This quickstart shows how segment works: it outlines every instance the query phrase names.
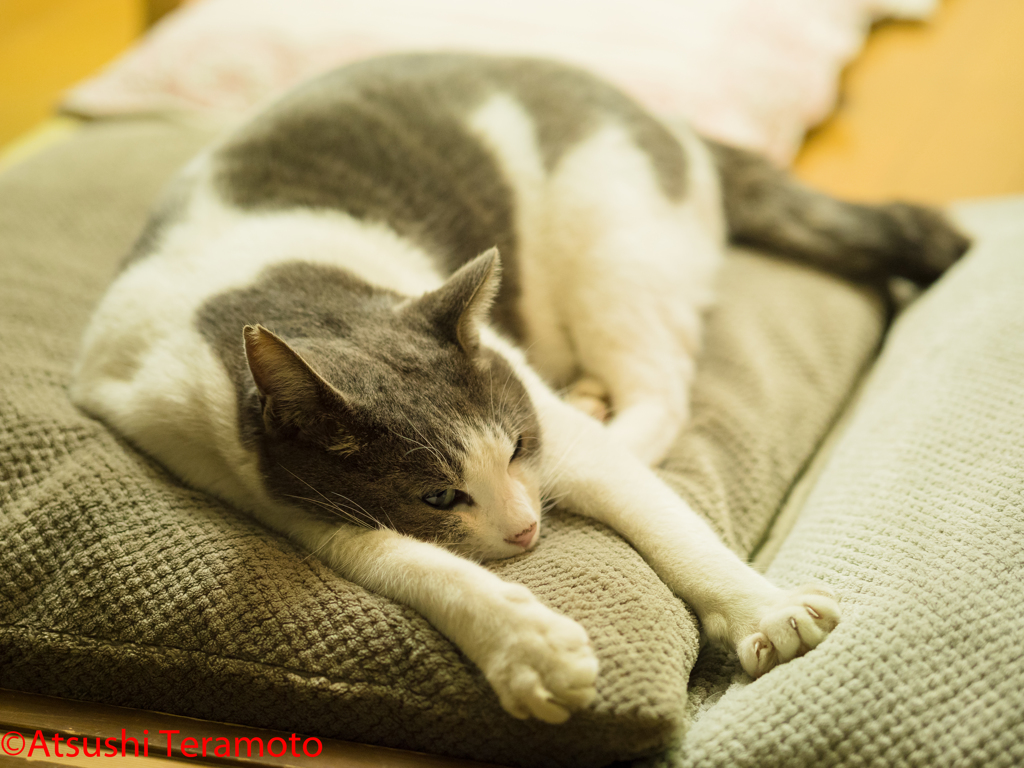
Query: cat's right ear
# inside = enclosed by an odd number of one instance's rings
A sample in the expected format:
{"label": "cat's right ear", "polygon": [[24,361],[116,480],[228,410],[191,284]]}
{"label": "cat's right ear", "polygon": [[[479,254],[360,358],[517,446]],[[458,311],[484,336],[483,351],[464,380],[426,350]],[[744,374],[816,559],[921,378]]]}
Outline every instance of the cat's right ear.
{"label": "cat's right ear", "polygon": [[415,311],[429,318],[442,336],[457,344],[469,355],[475,354],[479,346],[479,325],[486,322],[487,316],[500,288],[501,265],[498,249],[493,247],[462,266],[439,288],[422,296],[412,306]]}
{"label": "cat's right ear", "polygon": [[243,333],[246,358],[261,401],[264,423],[269,432],[277,432],[286,428],[304,429],[322,419],[324,413],[333,411],[344,404],[342,396],[337,390],[324,380],[287,343],[259,324],[245,327]]}

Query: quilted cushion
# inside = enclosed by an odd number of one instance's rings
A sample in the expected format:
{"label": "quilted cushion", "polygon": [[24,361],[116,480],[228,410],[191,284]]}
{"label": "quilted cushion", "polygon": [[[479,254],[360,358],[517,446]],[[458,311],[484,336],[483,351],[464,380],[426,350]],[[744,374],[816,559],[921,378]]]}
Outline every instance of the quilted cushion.
{"label": "quilted cushion", "polygon": [[898,319],[857,404],[818,477],[797,522],[768,569],[768,576],[787,582],[826,580],[843,596],[844,620],[821,647],[754,682],[740,677],[729,686],[729,668],[700,661],[691,686],[713,700],[677,747],[648,764],[652,768],[992,768],[1024,765],[1024,611],[1024,313],[1024,197],[961,206],[960,217],[977,237],[971,253]]}
{"label": "quilted cushion", "polygon": [[[578,619],[589,631],[602,664],[597,703],[562,726],[517,721],[504,713],[481,675],[452,644],[413,611],[350,584],[299,549],[229,507],[185,486],[67,401],[66,388],[78,341],[91,310],[143,222],[148,205],[167,176],[210,138],[208,131],[138,119],[97,124],[0,176],[0,573],[0,687],[518,765],[600,765],[660,749],[685,724],[688,677],[698,654],[698,627],[693,617],[624,541],[595,523],[555,510],[540,545],[533,553],[491,566],[505,578],[528,584],[544,602]],[[818,444],[877,346],[885,322],[881,302],[868,292],[798,266],[736,252],[725,271],[695,392],[693,422],[664,466],[664,476],[699,509],[738,551],[748,553],[758,544],[788,489]]]}

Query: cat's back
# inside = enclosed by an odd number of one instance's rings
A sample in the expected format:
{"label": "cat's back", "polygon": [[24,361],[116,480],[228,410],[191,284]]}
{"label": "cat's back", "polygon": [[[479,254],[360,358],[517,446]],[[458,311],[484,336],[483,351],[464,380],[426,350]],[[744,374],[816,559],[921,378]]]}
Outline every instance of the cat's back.
{"label": "cat's back", "polygon": [[[296,89],[198,157],[179,175],[100,305],[87,332],[72,392],[80,406],[109,421],[155,414],[172,399],[211,419],[219,409],[231,413],[235,386],[223,369],[222,358],[203,335],[198,318],[223,297],[254,288],[269,270],[286,279],[291,263],[338,269],[377,288],[414,296],[437,287],[461,265],[496,244],[502,254],[502,285],[491,319],[511,336],[521,338],[524,293],[580,250],[574,245],[563,253],[536,233],[565,228],[549,226],[556,196],[551,187],[572,156],[610,125],[649,177],[654,193],[670,202],[684,199],[689,179],[686,156],[678,137],[614,87],[570,66],[533,59],[424,54],[387,57],[343,68]],[[310,306],[300,281],[283,279],[293,307]],[[263,322],[258,291],[254,291],[247,322]],[[593,185],[587,181],[575,187],[589,194]]]}
{"label": "cat's back", "polygon": [[[680,313],[678,298],[698,282],[688,264],[702,261],[702,249],[664,249],[694,227],[694,201],[709,162],[681,134],[671,131],[614,87],[570,66],[532,59],[423,54],[382,58],[343,68],[296,89],[200,155],[180,173],[102,301],[85,335],[70,394],[79,407],[102,419],[191,482],[248,507],[245,488],[258,486],[253,457],[239,431],[239,404],[252,394],[242,346],[242,326],[261,322],[295,339],[322,336],[326,328],[343,328],[341,306],[369,290],[414,297],[438,287],[460,266],[497,244],[501,254],[501,287],[490,316],[496,326],[534,351],[531,361],[553,382],[576,366],[570,336],[589,316],[619,326],[618,316],[606,310],[622,300],[622,285],[641,286],[647,306],[666,304],[669,321]],[[619,235],[635,245],[639,233],[652,247],[632,248],[627,261],[612,244]],[[716,202],[714,183],[703,183],[710,206]],[[338,285],[325,304],[323,285]],[[336,270],[340,280],[318,270]]]}
{"label": "cat's back", "polygon": [[210,159],[216,192],[233,207],[248,212],[295,210],[338,211],[364,224],[381,225],[428,254],[443,277],[494,245],[502,253],[503,282],[492,320],[511,337],[522,337],[518,311],[524,259],[532,258],[530,236],[543,227],[550,182],[563,160],[603,127],[614,123],[646,158],[664,197],[679,201],[686,191],[686,155],[677,136],[616,88],[583,71],[564,64],[539,59],[458,54],[408,54],[380,58],[339,69],[300,87],[233,135]]}
{"label": "cat's back", "polygon": [[433,288],[469,260],[494,245],[501,251],[504,278],[492,319],[511,336],[520,336],[519,306],[523,257],[536,259],[527,242],[545,213],[547,184],[564,158],[604,125],[615,123],[647,158],[663,194],[672,200],[684,196],[687,160],[678,138],[621,92],[579,69],[545,60],[454,54],[416,54],[379,58],[330,72],[291,92],[199,156],[172,183],[103,302],[115,317],[107,333],[131,332],[127,318],[150,314],[152,328],[184,323],[210,298],[253,283],[265,269],[295,260],[343,268],[373,284],[402,293],[417,294]]}
{"label": "cat's back", "polygon": [[[513,227],[515,201],[510,196],[517,171],[526,171],[526,159],[515,154],[533,153],[542,174],[549,175],[564,156],[604,123],[614,121],[626,129],[638,146],[649,155],[661,186],[670,198],[683,194],[685,157],[676,137],[630,98],[604,81],[569,65],[540,59],[454,54],[413,54],[384,57],[338,69],[301,87],[253,120],[221,147],[216,156],[218,189],[235,204],[249,210],[297,206],[341,209],[361,218],[386,220],[404,233],[417,221],[416,234],[426,225],[444,250],[470,249],[476,255]],[[439,213],[437,205],[454,206]]]}

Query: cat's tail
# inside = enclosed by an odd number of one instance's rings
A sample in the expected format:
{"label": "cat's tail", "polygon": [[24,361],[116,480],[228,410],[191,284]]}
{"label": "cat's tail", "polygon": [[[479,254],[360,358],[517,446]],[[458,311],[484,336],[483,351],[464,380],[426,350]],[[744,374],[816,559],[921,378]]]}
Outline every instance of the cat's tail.
{"label": "cat's tail", "polygon": [[932,283],[966,251],[971,242],[936,209],[898,202],[876,205],[864,205],[840,201],[808,188],[760,156],[744,150],[706,140],[719,170],[729,235],[734,242],[761,247],[853,279],[874,280],[890,276],[904,277],[924,287]]}

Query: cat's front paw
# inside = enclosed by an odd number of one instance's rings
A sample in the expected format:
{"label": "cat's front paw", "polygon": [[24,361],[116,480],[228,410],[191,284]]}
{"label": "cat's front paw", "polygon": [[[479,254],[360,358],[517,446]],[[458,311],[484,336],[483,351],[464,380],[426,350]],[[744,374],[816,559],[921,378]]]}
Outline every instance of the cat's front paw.
{"label": "cat's front paw", "polygon": [[572,712],[586,706],[594,698],[598,664],[585,630],[576,622],[545,607],[525,588],[512,588],[504,595],[511,616],[502,636],[494,645],[480,667],[497,694],[504,709],[516,718],[525,719],[532,716],[549,723],[564,723]]}
{"label": "cat's front paw", "polygon": [[583,376],[574,383],[565,394],[564,398],[566,402],[600,422],[605,422],[609,419],[611,412],[611,405],[610,394],[602,382],[592,376]]}
{"label": "cat's front paw", "polygon": [[744,671],[756,679],[779,664],[789,661],[818,646],[839,623],[840,613],[838,601],[830,591],[816,586],[807,586],[787,593],[761,611],[757,631],[741,639],[736,648]]}

